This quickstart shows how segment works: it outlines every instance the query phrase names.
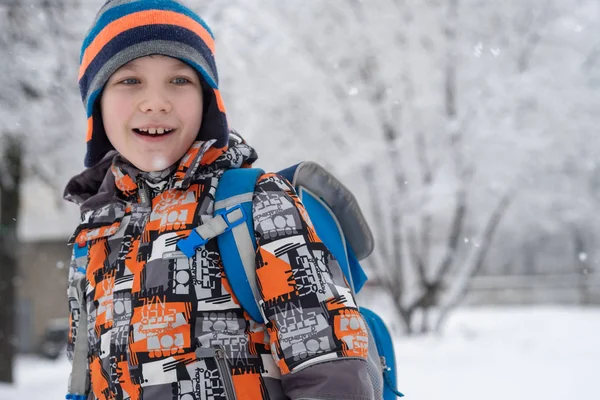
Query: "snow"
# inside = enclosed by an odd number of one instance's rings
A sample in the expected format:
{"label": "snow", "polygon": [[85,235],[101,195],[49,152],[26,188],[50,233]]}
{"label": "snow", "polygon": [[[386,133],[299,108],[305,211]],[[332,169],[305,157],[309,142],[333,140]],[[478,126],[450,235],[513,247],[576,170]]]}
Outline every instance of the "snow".
{"label": "snow", "polygon": [[[398,376],[399,388],[408,399],[429,400],[537,400],[561,400],[569,398],[583,400],[596,398],[598,370],[600,359],[600,309],[551,307],[521,308],[486,308],[460,308],[449,320],[444,335],[408,338],[399,336],[395,340],[398,363]],[[29,356],[22,356],[16,361],[16,387],[0,386],[0,400],[22,398],[64,399],[69,363],[64,357],[54,362]]]}
{"label": "snow", "polygon": [[51,361],[46,359],[30,356],[21,356],[17,359],[15,373],[16,384],[13,388],[0,384],[0,400],[13,400],[17,398],[27,399],[64,399],[66,394],[66,388],[70,365],[65,355],[56,361]]}
{"label": "snow", "polygon": [[496,309],[491,308],[461,310],[452,316],[444,336],[396,340],[396,350],[399,361],[398,377],[400,389],[408,398],[422,399],[471,400],[481,399],[492,400],[526,400],[593,399],[597,397],[598,366],[600,362],[600,309],[546,308]]}

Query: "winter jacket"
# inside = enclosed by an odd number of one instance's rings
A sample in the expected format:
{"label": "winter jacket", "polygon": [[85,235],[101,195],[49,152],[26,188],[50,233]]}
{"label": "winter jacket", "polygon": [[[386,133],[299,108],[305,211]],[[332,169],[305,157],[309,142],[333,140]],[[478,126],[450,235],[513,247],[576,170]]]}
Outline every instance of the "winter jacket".
{"label": "winter jacket", "polygon": [[[302,205],[290,184],[278,175],[266,173],[257,184],[253,200],[253,218],[258,249],[256,254],[257,276],[266,324],[257,324],[241,309],[224,274],[216,240],[211,240],[189,259],[176,252],[176,242],[213,215],[215,190],[225,169],[247,167],[257,158],[254,149],[232,134],[227,150],[214,161],[210,142],[195,142],[179,164],[161,173],[140,172],[113,150],[101,162],[72,179],[65,190],[65,198],[80,205],[83,219],[70,240],[73,250],[69,279],[71,284],[78,274],[85,274],[85,295],[81,300],[70,283],[68,292],[71,326],[67,353],[72,358],[77,335],[88,335],[89,399],[177,400],[270,399],[371,399],[373,394],[366,367],[367,332],[352,295],[336,261],[318,238]],[[87,331],[79,332],[79,315],[85,315]]]}

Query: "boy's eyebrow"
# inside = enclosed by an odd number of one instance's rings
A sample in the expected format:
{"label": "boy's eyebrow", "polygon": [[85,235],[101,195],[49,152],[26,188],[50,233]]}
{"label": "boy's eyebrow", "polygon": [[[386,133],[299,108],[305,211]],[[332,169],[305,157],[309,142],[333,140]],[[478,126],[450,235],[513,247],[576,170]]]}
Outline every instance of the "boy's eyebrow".
{"label": "boy's eyebrow", "polygon": [[129,63],[121,67],[116,71],[118,72],[128,70],[134,71],[138,69],[136,65],[134,64]]}
{"label": "boy's eyebrow", "polygon": [[180,63],[175,64],[172,68],[176,70],[191,69],[193,68],[188,65],[180,62]]}

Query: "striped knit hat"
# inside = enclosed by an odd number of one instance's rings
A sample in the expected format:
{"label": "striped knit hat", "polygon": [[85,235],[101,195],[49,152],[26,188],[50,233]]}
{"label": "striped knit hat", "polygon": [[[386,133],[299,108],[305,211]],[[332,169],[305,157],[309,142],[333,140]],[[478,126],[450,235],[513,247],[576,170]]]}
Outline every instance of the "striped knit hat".
{"label": "striped knit hat", "polygon": [[203,122],[198,136],[200,140],[216,139],[215,147],[224,151],[228,142],[228,129],[225,110],[218,87],[218,76],[214,56],[214,37],[206,23],[193,11],[174,0],[108,0],[100,10],[91,28],[83,41],[80,62],[79,85],[88,120],[87,143],[87,151],[84,162],[86,167],[91,167],[101,160],[104,155],[113,148],[104,130],[98,100],[107,81],[116,70],[130,61],[147,55],[158,54],[177,58],[195,68],[201,78],[205,97]]}

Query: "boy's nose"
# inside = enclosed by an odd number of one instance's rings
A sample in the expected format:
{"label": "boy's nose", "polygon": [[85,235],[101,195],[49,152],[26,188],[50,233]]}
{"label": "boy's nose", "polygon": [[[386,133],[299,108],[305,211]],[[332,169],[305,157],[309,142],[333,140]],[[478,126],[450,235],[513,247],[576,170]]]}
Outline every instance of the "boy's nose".
{"label": "boy's nose", "polygon": [[165,97],[159,94],[154,94],[146,97],[140,104],[140,110],[145,113],[160,112],[165,112],[167,113],[171,111],[171,104],[169,100]]}

